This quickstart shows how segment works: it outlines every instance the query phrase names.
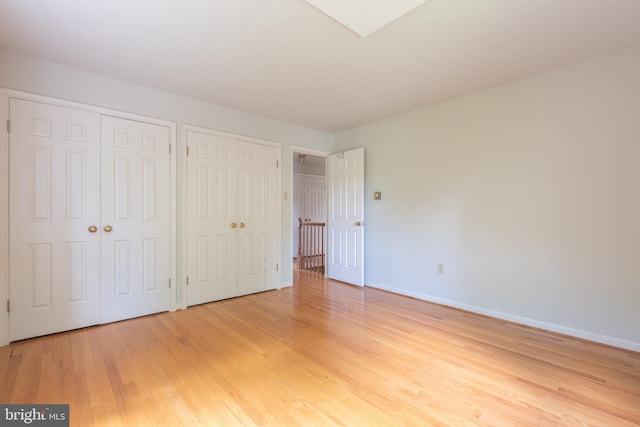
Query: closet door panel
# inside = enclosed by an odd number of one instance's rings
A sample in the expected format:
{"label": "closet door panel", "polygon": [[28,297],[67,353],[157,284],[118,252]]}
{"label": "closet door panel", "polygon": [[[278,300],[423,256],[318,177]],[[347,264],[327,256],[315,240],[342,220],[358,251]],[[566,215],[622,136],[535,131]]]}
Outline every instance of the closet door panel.
{"label": "closet door panel", "polygon": [[236,276],[237,264],[237,192],[236,141],[226,137],[193,131],[189,131],[186,138],[190,153],[188,160],[188,200],[187,227],[188,238],[187,249],[189,280],[187,291],[187,305],[193,305],[237,296]]}
{"label": "closet door panel", "polygon": [[242,141],[238,141],[238,208],[240,225],[238,233],[238,294],[243,295],[275,288],[277,251],[280,237],[278,233],[277,202],[279,198],[277,192],[277,151],[274,147]]}
{"label": "closet door panel", "polygon": [[100,322],[100,235],[89,231],[91,226],[99,227],[100,161],[100,118],[98,114],[73,109],[17,99],[10,99],[10,118],[12,126],[10,141],[10,340],[16,340],[93,325]]}
{"label": "closet door panel", "polygon": [[102,323],[124,319],[168,310],[170,306],[169,280],[170,276],[170,214],[171,210],[170,185],[170,129],[163,126],[107,116],[103,116],[101,121],[102,131],[102,180],[101,196],[102,226],[100,231],[102,247],[102,287],[101,297]]}

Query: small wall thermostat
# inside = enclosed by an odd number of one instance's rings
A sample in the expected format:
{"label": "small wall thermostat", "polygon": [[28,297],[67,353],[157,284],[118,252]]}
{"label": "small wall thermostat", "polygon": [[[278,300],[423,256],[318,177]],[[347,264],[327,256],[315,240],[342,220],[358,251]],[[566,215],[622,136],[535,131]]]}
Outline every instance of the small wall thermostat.
{"label": "small wall thermostat", "polygon": [[379,191],[377,191],[373,193],[373,196],[374,200],[381,200],[381,192]]}

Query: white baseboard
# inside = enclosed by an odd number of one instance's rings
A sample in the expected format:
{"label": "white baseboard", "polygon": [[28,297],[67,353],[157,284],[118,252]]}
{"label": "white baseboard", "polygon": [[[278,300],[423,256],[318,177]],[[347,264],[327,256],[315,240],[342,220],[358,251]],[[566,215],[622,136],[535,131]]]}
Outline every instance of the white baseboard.
{"label": "white baseboard", "polygon": [[467,311],[492,317],[512,322],[582,339],[612,346],[633,351],[640,352],[640,343],[635,342],[572,328],[560,325],[540,321],[524,317],[459,302],[435,297],[425,294],[407,291],[403,289],[372,283],[367,283],[366,286],[383,290],[394,293]]}
{"label": "white baseboard", "polygon": [[285,283],[281,283],[279,287],[276,289],[281,289],[294,286],[292,282],[283,282]]}

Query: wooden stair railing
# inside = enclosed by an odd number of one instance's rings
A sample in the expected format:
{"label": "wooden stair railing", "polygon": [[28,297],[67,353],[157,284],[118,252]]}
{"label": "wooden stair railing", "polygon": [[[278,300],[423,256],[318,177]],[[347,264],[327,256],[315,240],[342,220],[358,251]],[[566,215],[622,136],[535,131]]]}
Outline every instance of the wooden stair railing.
{"label": "wooden stair railing", "polygon": [[307,222],[299,218],[298,238],[297,269],[323,273],[325,265],[324,240],[325,222]]}

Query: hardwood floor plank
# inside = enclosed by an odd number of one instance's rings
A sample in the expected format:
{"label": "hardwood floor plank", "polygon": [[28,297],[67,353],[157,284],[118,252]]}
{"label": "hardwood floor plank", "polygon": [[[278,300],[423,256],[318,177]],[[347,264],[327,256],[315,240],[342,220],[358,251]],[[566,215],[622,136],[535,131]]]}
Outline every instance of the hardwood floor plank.
{"label": "hardwood floor plank", "polygon": [[640,425],[640,354],[523,326],[369,288],[359,288],[327,280],[314,273],[296,272],[294,287],[194,307],[178,312],[161,314],[14,343],[0,349],[0,401],[4,403],[70,403],[72,426],[340,425],[421,426],[482,425],[553,426],[566,425],[625,426]]}

